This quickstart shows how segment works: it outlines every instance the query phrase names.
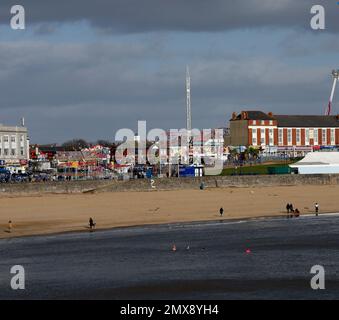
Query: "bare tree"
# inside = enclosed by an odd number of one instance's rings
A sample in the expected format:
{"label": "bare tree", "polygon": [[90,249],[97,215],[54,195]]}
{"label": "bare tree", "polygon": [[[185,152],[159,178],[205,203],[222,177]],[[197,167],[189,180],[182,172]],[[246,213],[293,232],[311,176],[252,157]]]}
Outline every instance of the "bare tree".
{"label": "bare tree", "polygon": [[111,148],[113,145],[113,143],[107,140],[106,140],[101,139],[97,140],[96,144],[99,145],[103,146],[104,147]]}
{"label": "bare tree", "polygon": [[62,144],[62,147],[66,148],[70,150],[79,150],[81,149],[90,147],[90,145],[86,140],[82,139],[74,139],[67,141]]}

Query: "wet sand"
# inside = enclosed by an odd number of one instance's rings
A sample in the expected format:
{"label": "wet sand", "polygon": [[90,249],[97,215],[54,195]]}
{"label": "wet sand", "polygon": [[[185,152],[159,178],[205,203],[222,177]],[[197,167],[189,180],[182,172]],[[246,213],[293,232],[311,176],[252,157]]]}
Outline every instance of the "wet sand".
{"label": "wet sand", "polygon": [[[314,202],[320,203],[320,212],[339,212],[339,186],[297,186],[213,189],[139,192],[119,192],[88,194],[76,194],[29,196],[2,196],[0,211],[0,238],[78,231],[88,232],[88,217],[93,217],[97,224],[97,229],[105,229],[115,227],[182,222],[220,220],[219,210],[222,206],[224,210],[223,219],[231,219],[286,215],[285,208],[287,202],[291,202],[303,214],[314,213]],[[14,222],[12,231],[8,232],[8,220]]]}

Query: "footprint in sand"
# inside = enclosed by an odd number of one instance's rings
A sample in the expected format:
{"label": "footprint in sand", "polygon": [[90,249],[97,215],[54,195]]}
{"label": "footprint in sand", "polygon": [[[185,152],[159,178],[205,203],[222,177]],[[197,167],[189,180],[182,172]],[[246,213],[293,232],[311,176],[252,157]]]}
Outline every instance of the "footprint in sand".
{"label": "footprint in sand", "polygon": [[150,209],[147,211],[155,213],[160,210],[160,207],[158,207],[154,209]]}

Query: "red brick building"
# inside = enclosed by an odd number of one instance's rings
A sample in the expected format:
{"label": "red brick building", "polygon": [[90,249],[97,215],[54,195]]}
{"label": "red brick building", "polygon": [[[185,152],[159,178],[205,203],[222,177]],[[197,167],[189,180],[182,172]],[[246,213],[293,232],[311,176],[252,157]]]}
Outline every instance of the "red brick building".
{"label": "red brick building", "polygon": [[339,116],[298,115],[276,115],[259,111],[243,111],[239,114],[233,113],[230,123],[231,146],[247,146],[260,147],[263,149],[276,149],[276,151],[312,151],[312,149],[318,149],[321,147],[334,147],[339,145]]}

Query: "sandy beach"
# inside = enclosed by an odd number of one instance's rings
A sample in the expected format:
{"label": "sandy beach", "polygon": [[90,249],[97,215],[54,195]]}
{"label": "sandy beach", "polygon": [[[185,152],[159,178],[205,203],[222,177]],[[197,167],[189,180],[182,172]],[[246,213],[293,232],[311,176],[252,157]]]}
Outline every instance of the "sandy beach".
{"label": "sandy beach", "polygon": [[[88,194],[74,194],[30,196],[1,196],[0,227],[0,238],[5,238],[32,235],[77,231],[88,232],[88,218],[92,216],[97,224],[96,229],[105,229],[114,227],[182,222],[220,220],[219,208],[223,207],[225,211],[222,219],[230,219],[286,215],[285,208],[287,202],[292,202],[295,208],[299,209],[302,215],[314,212],[314,202],[320,203],[320,213],[339,211],[339,186],[293,186],[271,187],[241,188],[230,188],[198,190],[159,191],[145,192],[119,192]],[[8,223],[10,219],[13,224],[12,232],[8,232]]]}

